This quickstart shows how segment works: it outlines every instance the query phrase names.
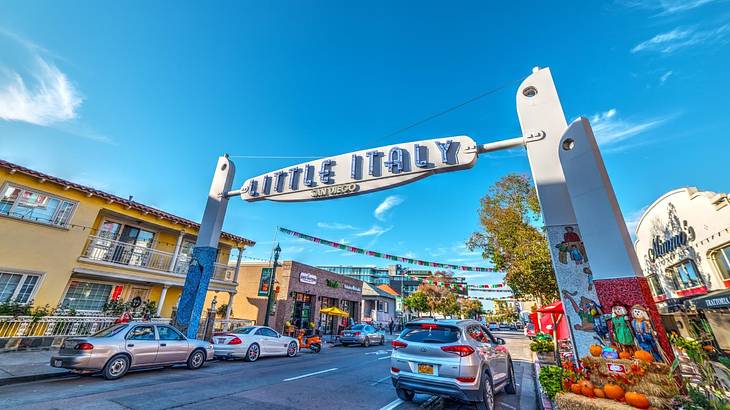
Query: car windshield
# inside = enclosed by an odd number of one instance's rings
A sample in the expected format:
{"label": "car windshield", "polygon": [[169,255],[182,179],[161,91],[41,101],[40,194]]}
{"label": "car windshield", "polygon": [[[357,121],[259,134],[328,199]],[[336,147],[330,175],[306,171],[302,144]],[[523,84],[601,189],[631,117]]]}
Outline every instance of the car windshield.
{"label": "car windshield", "polygon": [[92,337],[111,337],[117,334],[128,327],[128,325],[126,324],[118,324],[102,330],[92,335]]}
{"label": "car windshield", "polygon": [[364,330],[366,327],[366,325],[356,325],[352,327],[351,330]]}
{"label": "car windshield", "polygon": [[527,327],[528,330],[534,330],[534,324],[528,324]]}
{"label": "car windshield", "polygon": [[406,329],[401,333],[400,338],[407,341],[426,343],[451,343],[457,341],[459,338],[460,333],[457,327],[432,324],[411,324],[407,325]]}
{"label": "car windshield", "polygon": [[238,328],[234,329],[231,333],[242,334],[247,334],[251,332],[255,327],[251,326],[247,326],[247,327]]}

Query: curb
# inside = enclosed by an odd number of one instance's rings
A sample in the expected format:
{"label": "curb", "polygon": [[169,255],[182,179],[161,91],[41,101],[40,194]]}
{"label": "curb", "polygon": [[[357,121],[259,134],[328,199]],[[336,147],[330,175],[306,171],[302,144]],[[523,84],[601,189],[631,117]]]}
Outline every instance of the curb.
{"label": "curb", "polygon": [[65,372],[44,373],[31,375],[19,376],[8,377],[4,378],[0,378],[0,386],[3,386],[21,383],[44,380],[56,378],[67,378],[70,376],[76,376],[76,374],[69,371]]}

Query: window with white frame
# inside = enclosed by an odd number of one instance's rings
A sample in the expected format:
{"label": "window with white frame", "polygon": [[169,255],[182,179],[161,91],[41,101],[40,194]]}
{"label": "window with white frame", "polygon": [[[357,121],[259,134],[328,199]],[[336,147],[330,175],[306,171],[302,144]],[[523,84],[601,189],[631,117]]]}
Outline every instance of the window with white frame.
{"label": "window with white frame", "polygon": [[693,260],[687,259],[667,269],[671,277],[675,290],[682,290],[702,285],[704,284],[702,279],[699,275],[697,268]]}
{"label": "window with white frame", "polygon": [[0,215],[5,215],[11,217],[58,226],[64,227],[68,226],[69,222],[77,203],[16,185],[5,184],[0,192]]}
{"label": "window with white frame", "polygon": [[384,313],[388,313],[388,309],[389,303],[390,302],[387,301],[383,302],[383,311]]}
{"label": "window with white frame", "polygon": [[722,276],[724,280],[730,279],[730,244],[726,244],[725,246],[712,252],[712,258],[715,262],[717,268]]}
{"label": "window with white frame", "polygon": [[648,275],[647,278],[651,292],[656,297],[665,295],[665,292],[660,280],[656,274]]}
{"label": "window with white frame", "polygon": [[0,303],[12,302],[23,303],[29,303],[34,292],[41,276],[37,274],[29,274],[10,272],[0,271]]}
{"label": "window with white frame", "polygon": [[104,305],[109,299],[113,286],[114,285],[101,283],[76,281],[72,281],[69,285],[68,289],[62,303],[63,308],[84,311],[101,311]]}

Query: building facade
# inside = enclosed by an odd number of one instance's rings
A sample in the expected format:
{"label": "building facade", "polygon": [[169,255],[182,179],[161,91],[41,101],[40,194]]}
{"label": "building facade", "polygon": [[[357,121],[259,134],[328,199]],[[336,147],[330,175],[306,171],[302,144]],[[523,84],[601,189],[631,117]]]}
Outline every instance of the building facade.
{"label": "building facade", "polygon": [[396,297],[388,292],[374,285],[367,283],[363,283],[362,300],[362,314],[361,321],[384,326],[382,327],[388,329],[388,325],[392,320],[395,324],[397,320],[396,313]]}
{"label": "building facade", "polygon": [[[289,333],[290,328],[303,329],[317,328],[324,334],[336,334],[350,323],[350,319],[357,321],[361,317],[363,281],[362,281],[294,261],[284,261],[276,268],[274,284],[270,289],[268,285],[273,266],[266,262],[242,263],[240,267],[238,291],[234,299],[234,318],[255,320],[258,325],[264,323],[269,291],[273,291],[275,295],[269,319],[269,326],[283,333]],[[348,318],[322,314],[320,310],[327,307],[336,307],[348,314]]]}
{"label": "building facade", "polygon": [[[703,338],[712,335],[702,335],[704,326],[701,321],[709,321],[716,333],[723,328],[730,333],[730,309],[718,305],[718,309],[705,309],[697,310],[694,301],[725,290],[730,287],[730,196],[688,187],[670,191],[658,199],[646,209],[637,226],[635,248],[655,301],[668,329],[689,336]],[[729,344],[723,348],[730,350]]]}
{"label": "building facade", "polygon": [[388,284],[390,280],[388,268],[382,268],[362,266],[343,266],[318,266],[318,268],[349,277],[368,283],[376,285],[384,284]]}
{"label": "building facade", "polygon": [[[177,303],[184,281],[199,227],[197,223],[143,204],[4,161],[0,160],[0,303],[13,302],[58,308],[83,314],[99,314],[111,300],[124,302],[137,299],[155,303],[153,315],[168,317]],[[231,255],[253,245],[253,241],[228,233],[222,233],[214,276],[210,283],[210,293],[223,292],[230,298],[237,290],[236,268],[228,265]]]}

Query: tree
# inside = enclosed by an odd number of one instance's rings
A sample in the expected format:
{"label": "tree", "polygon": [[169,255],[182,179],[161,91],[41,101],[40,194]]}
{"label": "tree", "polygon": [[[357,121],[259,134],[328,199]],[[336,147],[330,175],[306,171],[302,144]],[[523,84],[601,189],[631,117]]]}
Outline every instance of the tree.
{"label": "tree", "polygon": [[414,312],[420,313],[428,310],[429,308],[428,301],[426,296],[423,292],[417,291],[406,297],[403,301],[404,305]]}
{"label": "tree", "polygon": [[460,306],[455,294],[451,292],[447,292],[441,299],[437,309],[437,312],[445,316],[453,316],[459,314],[460,310]]}
{"label": "tree", "polygon": [[477,319],[478,316],[484,313],[482,304],[479,300],[475,299],[467,299],[461,302],[461,313],[463,317]]}
{"label": "tree", "polygon": [[480,249],[484,258],[492,261],[495,268],[506,273],[505,282],[513,291],[516,298],[536,298],[540,304],[559,298],[558,288],[551,262],[549,247],[542,223],[540,207],[534,186],[528,177],[511,173],[495,183],[481,200],[479,215],[482,231],[473,233],[467,242],[469,250]]}

